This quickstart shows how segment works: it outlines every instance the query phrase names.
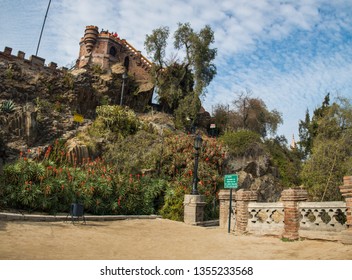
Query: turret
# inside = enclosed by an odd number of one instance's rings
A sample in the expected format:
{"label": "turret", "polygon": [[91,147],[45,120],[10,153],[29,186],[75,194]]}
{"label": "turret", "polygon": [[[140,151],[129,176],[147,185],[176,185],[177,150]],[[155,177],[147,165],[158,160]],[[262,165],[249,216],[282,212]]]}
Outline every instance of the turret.
{"label": "turret", "polygon": [[86,26],[84,38],[83,40],[87,51],[89,53],[91,53],[92,50],[97,41],[97,40],[99,33],[98,27],[90,25],[91,26]]}

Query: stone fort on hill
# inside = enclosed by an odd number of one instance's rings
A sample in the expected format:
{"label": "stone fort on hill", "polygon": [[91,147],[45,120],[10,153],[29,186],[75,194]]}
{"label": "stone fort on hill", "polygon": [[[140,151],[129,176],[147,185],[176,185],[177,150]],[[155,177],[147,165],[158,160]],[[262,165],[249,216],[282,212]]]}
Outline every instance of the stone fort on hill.
{"label": "stone fort on hill", "polygon": [[[0,53],[0,107],[4,100],[14,101],[15,111],[10,114],[1,114],[0,119],[0,131],[6,143],[11,143],[15,141],[22,141],[21,145],[30,145],[37,144],[39,128],[37,119],[38,109],[34,104],[37,97],[51,104],[61,103],[60,111],[49,110],[41,121],[41,139],[44,144],[51,139],[59,137],[71,129],[71,114],[75,111],[83,115],[85,119],[90,119],[94,114],[96,106],[100,105],[102,99],[117,105],[123,95],[123,104],[138,112],[143,112],[151,105],[154,87],[150,74],[152,63],[124,39],[120,39],[118,35],[104,30],[99,31],[98,26],[87,25],[79,44],[79,51],[73,72],[64,67],[58,67],[57,63],[53,62],[46,64],[44,58],[34,55],[27,58],[23,50],[15,54],[11,47],[6,46]],[[95,73],[96,65],[103,71]],[[124,74],[128,74],[128,78],[123,82]],[[14,154],[17,148],[13,147]],[[126,91],[122,94],[123,87]],[[94,71],[85,71],[90,69]]]}
{"label": "stone fort on hill", "polygon": [[[151,104],[154,89],[154,85],[151,82],[150,72],[152,63],[124,39],[121,39],[117,34],[102,30],[100,32],[97,26],[90,25],[86,26],[84,34],[79,43],[79,54],[74,67],[76,70],[85,69],[93,69],[97,66],[105,73],[109,74],[114,73],[122,80],[124,72],[138,84],[138,95],[128,96],[128,92],[125,93],[126,97],[125,105],[128,105],[135,109],[140,110],[140,107],[144,107]],[[45,72],[50,75],[55,73],[68,71],[65,67],[58,68],[57,63],[51,62],[46,66],[45,59],[38,56],[32,55],[26,60],[24,51],[18,51],[17,55],[12,54],[12,48],[6,46],[4,51],[0,51],[0,60],[10,63],[18,63],[24,67],[32,71]],[[125,89],[128,91],[128,82]],[[140,105],[136,106],[137,102]]]}
{"label": "stone fort on hill", "polygon": [[152,63],[137,50],[124,39],[120,39],[117,33],[112,33],[103,30],[99,32],[98,26],[87,26],[85,30],[84,37],[81,38],[80,45],[79,57],[76,63],[76,68],[83,68],[89,65],[99,65],[104,70],[109,70],[112,65],[116,63],[121,63],[129,74],[134,76],[136,80],[145,80],[149,78],[149,73]]}
{"label": "stone fort on hill", "polygon": [[[110,71],[111,66],[118,63],[124,66],[127,73],[132,76],[138,81],[149,80],[152,63],[124,39],[120,39],[117,33],[112,33],[102,30],[99,33],[99,27],[91,25],[86,27],[84,34],[79,43],[80,47],[78,58],[76,62],[75,68],[86,68],[90,66],[96,65],[100,66],[102,70]],[[46,69],[54,71],[57,70],[68,70],[63,67],[58,69],[56,63],[52,62],[45,66],[45,59],[35,55],[31,55],[29,59],[25,59],[25,53],[19,50],[17,56],[12,54],[12,48],[5,46],[4,51],[0,51],[0,58],[5,60],[22,62],[34,69],[42,70]]]}

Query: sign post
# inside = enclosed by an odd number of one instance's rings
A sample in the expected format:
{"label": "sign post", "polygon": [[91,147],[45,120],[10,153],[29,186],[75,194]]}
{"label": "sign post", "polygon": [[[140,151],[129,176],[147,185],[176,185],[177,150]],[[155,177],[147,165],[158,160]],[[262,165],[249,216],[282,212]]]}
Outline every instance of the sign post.
{"label": "sign post", "polygon": [[230,175],[225,175],[224,180],[224,188],[227,189],[229,188],[230,190],[230,194],[229,211],[228,230],[228,233],[230,233],[231,223],[232,205],[232,190],[238,188],[238,175],[236,174],[228,174]]}

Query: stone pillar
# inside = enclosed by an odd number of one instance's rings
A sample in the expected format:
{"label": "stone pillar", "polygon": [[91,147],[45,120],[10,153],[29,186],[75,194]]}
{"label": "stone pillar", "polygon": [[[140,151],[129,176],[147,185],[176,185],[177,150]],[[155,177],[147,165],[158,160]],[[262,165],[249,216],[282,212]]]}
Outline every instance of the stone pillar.
{"label": "stone pillar", "polygon": [[343,180],[344,182],[343,186],[340,186],[340,191],[343,197],[345,198],[347,211],[346,215],[347,221],[346,220],[347,229],[341,232],[341,242],[345,244],[352,244],[352,176],[344,176]]}
{"label": "stone pillar", "polygon": [[186,194],[184,198],[184,223],[192,225],[196,225],[204,220],[204,215],[205,199],[204,195],[188,195]]}
{"label": "stone pillar", "polygon": [[290,240],[295,240],[299,239],[300,217],[300,212],[298,206],[299,201],[307,201],[308,197],[307,191],[302,189],[290,189],[292,188],[284,190],[281,194],[281,199],[284,205],[284,231],[282,237],[286,238]]}
{"label": "stone pillar", "polygon": [[[223,229],[228,229],[229,206],[230,202],[230,190],[228,189],[221,189],[218,196],[219,198],[219,223],[219,227]],[[235,192],[233,192],[232,197],[232,210],[233,210],[231,223],[232,227],[233,228],[235,224],[235,204],[236,206],[235,197]]]}
{"label": "stone pillar", "polygon": [[240,235],[245,233],[247,230],[247,226],[249,217],[248,206],[249,202],[258,200],[257,199],[257,193],[253,191],[247,191],[243,189],[241,189],[235,193],[236,209],[236,219],[235,232]]}

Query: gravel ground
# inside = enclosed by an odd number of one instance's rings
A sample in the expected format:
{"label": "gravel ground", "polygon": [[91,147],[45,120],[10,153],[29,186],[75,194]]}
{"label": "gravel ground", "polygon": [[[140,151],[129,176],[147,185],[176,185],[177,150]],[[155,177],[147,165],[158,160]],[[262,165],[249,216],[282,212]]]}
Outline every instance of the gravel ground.
{"label": "gravel ground", "polygon": [[305,259],[314,260],[323,259],[352,260],[352,245],[344,245],[338,242],[307,240],[291,242],[284,242],[275,237],[238,236],[228,234],[226,230],[215,227],[206,228],[190,226],[180,222],[161,219],[145,220],[127,220],[103,222],[89,222],[85,225],[79,223],[74,225],[70,222],[40,222],[18,221],[0,221],[0,259],[5,260],[25,259],[34,260],[59,260],[63,259],[90,260],[116,260],[120,259],[127,260],[154,260],[158,259],[173,260],[186,260],[190,259],[199,260],[207,259],[222,260],[301,260]]}

